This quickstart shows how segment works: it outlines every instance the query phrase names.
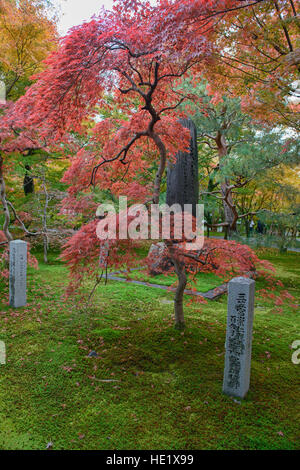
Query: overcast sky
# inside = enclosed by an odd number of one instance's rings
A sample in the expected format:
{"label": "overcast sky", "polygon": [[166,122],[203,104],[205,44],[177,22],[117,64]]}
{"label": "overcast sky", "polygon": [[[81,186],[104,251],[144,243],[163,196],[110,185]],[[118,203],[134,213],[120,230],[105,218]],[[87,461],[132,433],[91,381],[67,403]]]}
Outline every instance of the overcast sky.
{"label": "overcast sky", "polygon": [[59,33],[63,35],[73,26],[78,25],[84,22],[89,20],[93,15],[98,13],[103,5],[107,9],[111,9],[113,4],[113,0],[54,0],[54,3],[59,7],[60,11],[60,20],[58,26]]}

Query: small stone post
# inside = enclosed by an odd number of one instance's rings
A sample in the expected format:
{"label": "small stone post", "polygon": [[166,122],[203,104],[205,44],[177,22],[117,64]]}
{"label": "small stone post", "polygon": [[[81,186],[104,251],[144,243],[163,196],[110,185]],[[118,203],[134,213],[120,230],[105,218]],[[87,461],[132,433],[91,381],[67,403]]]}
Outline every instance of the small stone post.
{"label": "small stone post", "polygon": [[228,308],[227,323],[225,364],[223,386],[223,392],[228,395],[244,398],[249,389],[250,381],[251,357],[252,341],[252,331],[254,312],[254,301],[255,281],[251,279],[243,277],[238,277],[232,279],[228,284]]}
{"label": "small stone post", "polygon": [[6,87],[4,81],[0,80],[0,105],[5,105],[6,103]]}
{"label": "small stone post", "polygon": [[4,342],[2,341],[0,341],[0,365],[2,365],[6,364],[6,347]]}
{"label": "small stone post", "polygon": [[25,306],[27,301],[26,288],[27,266],[27,243],[21,240],[15,240],[10,242],[9,246],[10,248],[10,264],[9,287],[9,298],[10,306],[16,308]]}

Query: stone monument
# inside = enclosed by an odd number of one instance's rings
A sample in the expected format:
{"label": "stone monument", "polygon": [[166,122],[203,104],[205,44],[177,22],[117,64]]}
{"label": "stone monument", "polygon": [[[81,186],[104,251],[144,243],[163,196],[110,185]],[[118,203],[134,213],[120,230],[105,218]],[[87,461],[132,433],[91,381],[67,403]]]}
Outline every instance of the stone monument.
{"label": "stone monument", "polygon": [[9,298],[10,306],[16,308],[25,306],[27,298],[26,291],[27,263],[27,243],[21,240],[15,240],[10,242],[9,246],[10,250],[10,263],[9,286]]}
{"label": "stone monument", "polygon": [[228,310],[227,321],[226,344],[225,364],[223,386],[223,392],[228,395],[244,398],[249,389],[250,381],[251,357],[252,341],[252,331],[254,312],[254,301],[255,281],[251,279],[243,277],[238,277],[232,279],[228,284]]}
{"label": "stone monument", "polygon": [[167,170],[167,188],[166,203],[170,206],[176,203],[181,205],[182,211],[184,208],[184,204],[192,204],[193,208],[193,214],[196,218],[196,206],[198,202],[199,194],[198,161],[197,131],[195,125],[191,119],[181,119],[180,122],[184,127],[190,130],[191,137],[190,144],[190,152],[178,152],[176,156],[176,164],[169,163]]}

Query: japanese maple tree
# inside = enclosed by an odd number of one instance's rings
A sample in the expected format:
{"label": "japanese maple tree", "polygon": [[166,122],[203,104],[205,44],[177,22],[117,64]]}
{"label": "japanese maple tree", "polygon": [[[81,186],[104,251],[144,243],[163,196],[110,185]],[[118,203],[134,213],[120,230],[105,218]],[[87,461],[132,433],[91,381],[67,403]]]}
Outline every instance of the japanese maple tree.
{"label": "japanese maple tree", "polygon": [[[136,1],[117,2],[113,12],[102,11],[100,15],[89,22],[75,28],[61,41],[60,48],[47,59],[45,70],[36,77],[37,81],[18,102],[14,112],[16,116],[15,125],[21,128],[36,128],[40,138],[59,146],[62,139],[72,140],[79,136],[83,144],[79,151],[70,155],[71,164],[63,179],[70,185],[68,200],[71,206],[77,201],[77,211],[89,204],[87,197],[92,188],[108,190],[114,195],[129,193],[131,200],[159,203],[161,182],[166,166],[167,159],[172,159],[179,150],[187,150],[189,143],[189,132],[182,127],[178,120],[181,114],[178,107],[187,99],[198,99],[180,88],[181,79],[190,70],[196,67],[198,72],[211,60],[215,17],[243,7],[248,3],[228,0],[199,1],[172,2],[161,0],[156,8],[147,3]],[[242,272],[249,271],[256,256],[248,251],[245,257],[239,252],[247,249],[237,246],[206,246],[196,253],[186,253],[182,244],[174,244],[172,239],[167,242],[169,253],[179,280],[175,298],[175,321],[180,327],[183,323],[183,294],[187,282],[185,262],[188,257],[191,263],[216,269],[226,265],[223,252],[228,252],[228,267],[240,266]],[[68,242],[64,255],[70,266],[75,284],[86,274],[94,274],[99,271],[99,248],[102,244],[95,234],[98,220],[93,219]],[[134,260],[131,240],[115,240],[110,243],[107,262],[113,267]],[[153,165],[156,170],[153,186],[146,184],[143,176]],[[112,106],[117,106],[122,115],[109,117]],[[103,109],[108,117],[103,120]],[[241,259],[246,259],[247,270]]]}

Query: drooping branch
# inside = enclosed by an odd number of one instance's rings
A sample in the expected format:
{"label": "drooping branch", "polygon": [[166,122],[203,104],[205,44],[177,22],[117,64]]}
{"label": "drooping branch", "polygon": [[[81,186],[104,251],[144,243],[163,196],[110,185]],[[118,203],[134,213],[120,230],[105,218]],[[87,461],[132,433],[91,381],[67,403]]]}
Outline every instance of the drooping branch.
{"label": "drooping branch", "polygon": [[43,234],[43,232],[32,232],[28,231],[23,222],[18,215],[15,208],[14,208],[13,204],[9,201],[7,201],[7,203],[12,210],[13,213],[15,218],[20,224],[24,232],[28,235],[33,236],[37,236]]}
{"label": "drooping branch", "polygon": [[[182,96],[174,106],[164,107],[157,111],[153,105],[153,96],[157,88],[161,78],[166,78],[166,75],[159,76],[160,63],[156,59],[154,66],[153,77],[152,81],[144,82],[142,75],[132,64],[131,61],[128,62],[133,71],[136,73],[139,80],[138,85],[128,73],[117,68],[115,70],[119,72],[130,84],[130,88],[126,89],[118,89],[123,94],[127,94],[131,92],[135,92],[143,99],[144,103],[143,110],[147,112],[150,118],[151,118],[147,128],[143,131],[136,133],[132,139],[113,157],[109,159],[105,159],[93,168],[91,180],[91,184],[95,185],[95,180],[98,169],[105,164],[118,160],[124,164],[127,164],[126,157],[129,151],[136,142],[142,137],[147,137],[153,141],[159,152],[160,158],[159,168],[158,169],[155,177],[153,195],[153,202],[158,203],[159,199],[161,182],[163,174],[165,170],[167,157],[167,153],[165,145],[159,135],[154,129],[155,124],[161,119],[160,115],[167,110],[176,109],[183,101],[186,98]],[[144,87],[147,86],[149,90],[145,91],[140,87]],[[153,69],[153,60],[150,65]]]}
{"label": "drooping branch", "polygon": [[275,6],[281,24],[287,41],[290,52],[293,52],[293,48],[290,37],[288,31],[281,14],[279,6],[277,0],[273,0],[273,2]]}
{"label": "drooping branch", "polygon": [[0,155],[0,198],[2,203],[4,214],[4,220],[3,231],[8,241],[12,241],[14,239],[13,238],[9,230],[10,220],[10,213],[8,205],[8,202],[6,198],[6,189],[4,177],[3,166],[3,158],[1,154]]}
{"label": "drooping branch", "polygon": [[127,155],[133,144],[143,136],[148,136],[147,132],[139,132],[129,141],[127,145],[126,145],[113,157],[109,159],[105,159],[102,157],[103,160],[93,168],[91,178],[90,185],[95,185],[95,181],[97,173],[100,167],[104,165],[118,160],[125,165],[126,163],[127,165],[126,159]]}

